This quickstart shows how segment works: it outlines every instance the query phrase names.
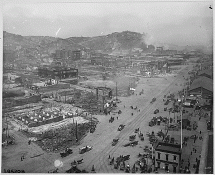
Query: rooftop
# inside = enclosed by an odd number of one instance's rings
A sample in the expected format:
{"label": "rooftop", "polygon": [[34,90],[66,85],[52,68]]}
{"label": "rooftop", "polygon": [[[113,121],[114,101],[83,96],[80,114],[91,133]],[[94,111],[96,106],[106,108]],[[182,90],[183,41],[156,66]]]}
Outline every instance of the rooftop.
{"label": "rooftop", "polygon": [[206,74],[212,77],[213,75],[213,69],[206,69],[204,70],[200,71],[199,70],[198,75]]}
{"label": "rooftop", "polygon": [[173,144],[162,142],[157,142],[155,145],[155,149],[156,151],[160,151],[170,153],[181,154],[181,146],[178,144]]}
{"label": "rooftop", "polygon": [[213,80],[209,78],[205,77],[200,77],[196,79],[195,79],[191,85],[189,90],[197,89],[197,88],[201,87],[210,91],[213,92]]}

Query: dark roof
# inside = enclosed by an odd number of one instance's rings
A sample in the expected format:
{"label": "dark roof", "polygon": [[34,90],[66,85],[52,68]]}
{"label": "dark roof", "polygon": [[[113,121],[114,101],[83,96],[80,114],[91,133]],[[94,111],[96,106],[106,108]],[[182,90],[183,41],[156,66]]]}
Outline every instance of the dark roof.
{"label": "dark roof", "polygon": [[194,89],[198,89],[197,88],[201,87],[210,91],[213,92],[213,80],[209,78],[205,77],[200,77],[196,79],[195,79],[191,85],[189,91]]}
{"label": "dark roof", "polygon": [[160,142],[158,141],[155,145],[154,147],[156,151],[160,151],[170,153],[177,154],[181,154],[181,146],[178,144],[169,144],[171,143]]}
{"label": "dark roof", "polygon": [[206,70],[199,71],[198,74],[200,76],[204,74],[205,74],[211,77],[213,76],[213,69],[204,69]]}

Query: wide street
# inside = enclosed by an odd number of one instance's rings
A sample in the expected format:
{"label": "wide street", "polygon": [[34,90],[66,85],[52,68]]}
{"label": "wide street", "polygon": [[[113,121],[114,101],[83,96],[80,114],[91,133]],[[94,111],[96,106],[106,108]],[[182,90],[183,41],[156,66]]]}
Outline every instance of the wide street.
{"label": "wide street", "polygon": [[[83,163],[78,165],[78,168],[82,170],[91,171],[93,164],[97,173],[119,173],[122,171],[115,169],[109,165],[109,155],[116,158],[121,155],[130,155],[130,159],[125,162],[132,166],[137,159],[137,154],[142,153],[145,145],[150,146],[146,133],[152,131],[156,132],[160,131],[160,127],[149,127],[148,123],[154,115],[154,110],[158,108],[161,111],[163,111],[163,96],[171,93],[175,93],[182,89],[185,81],[184,77],[188,76],[187,72],[191,70],[192,65],[183,65],[178,74],[174,74],[158,78],[141,78],[138,84],[134,95],[127,97],[119,97],[122,103],[117,103],[118,106],[116,111],[121,110],[122,114],[119,115],[113,112],[109,115],[97,115],[99,122],[94,133],[88,133],[86,137],[80,141],[80,145],[73,147],[73,153],[67,157],[61,158],[59,153],[46,153],[35,144],[27,145],[27,138],[20,133],[14,130],[9,131],[15,136],[18,141],[17,145],[10,146],[3,150],[3,156],[4,168],[24,169],[28,173],[32,172],[39,173],[45,173],[52,169],[55,169],[54,164],[54,160],[60,160],[63,162],[63,166],[59,168],[59,172],[63,173],[71,167],[71,163],[75,160],[83,159]],[[123,147],[123,145],[129,142],[129,136],[134,134],[135,128],[140,128],[140,131],[143,133],[145,140],[141,142],[138,137],[139,144],[135,147]],[[83,154],[79,154],[79,148],[87,145],[93,146],[92,150]],[[111,143],[114,138],[119,138],[119,141],[116,146],[112,146]],[[120,124],[124,124],[125,128],[121,131],[117,131],[117,129]],[[26,153],[26,158],[24,161],[20,161],[21,154]],[[113,123],[108,122],[111,116],[115,118]],[[150,102],[154,97],[157,99],[152,105]],[[16,147],[16,153],[12,153],[13,147]],[[138,93],[144,89],[144,94],[140,95]],[[137,107],[137,110],[131,109],[130,106]],[[9,166],[14,162],[14,168]],[[32,158],[35,154],[40,156]],[[168,115],[167,111],[163,116]],[[130,114],[133,113],[133,116]]]}

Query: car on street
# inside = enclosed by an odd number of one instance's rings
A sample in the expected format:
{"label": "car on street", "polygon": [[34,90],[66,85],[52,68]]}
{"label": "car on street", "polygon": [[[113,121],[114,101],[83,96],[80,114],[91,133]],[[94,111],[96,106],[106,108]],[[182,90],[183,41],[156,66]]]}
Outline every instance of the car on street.
{"label": "car on street", "polygon": [[159,109],[157,109],[154,111],[154,115],[155,114],[159,113]]}
{"label": "car on street", "polygon": [[118,131],[119,131],[123,130],[125,126],[126,125],[121,124],[120,126],[119,124]]}
{"label": "car on street", "polygon": [[134,142],[130,142],[124,145],[124,147],[130,146],[134,146],[138,145],[138,141],[132,141]]}
{"label": "car on street", "polygon": [[85,147],[79,148],[79,152],[80,154],[84,154],[84,153],[89,151],[92,150],[92,146],[87,146]]}
{"label": "car on street", "polygon": [[193,135],[189,137],[191,138],[189,139],[197,139],[199,137],[195,135]]}
{"label": "car on street", "polygon": [[168,105],[169,104],[169,100],[167,100],[164,104],[164,105]]}
{"label": "car on street", "polygon": [[119,139],[118,137],[117,139],[113,139],[112,144],[112,146],[114,146],[118,143]]}

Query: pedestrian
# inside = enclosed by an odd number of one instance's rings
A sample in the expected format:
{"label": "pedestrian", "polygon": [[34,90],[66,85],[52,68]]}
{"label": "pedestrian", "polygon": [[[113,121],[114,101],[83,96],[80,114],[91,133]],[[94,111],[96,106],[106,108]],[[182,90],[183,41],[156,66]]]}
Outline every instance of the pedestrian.
{"label": "pedestrian", "polygon": [[21,161],[23,161],[22,156],[21,157]]}
{"label": "pedestrian", "polygon": [[192,156],[192,152],[191,150],[191,154]]}
{"label": "pedestrian", "polygon": [[201,135],[201,130],[200,133]]}
{"label": "pedestrian", "polygon": [[195,148],[195,154],[197,150]]}
{"label": "pedestrian", "polygon": [[118,116],[117,119],[118,121]]}
{"label": "pedestrian", "polygon": [[109,160],[111,158],[109,154]]}

